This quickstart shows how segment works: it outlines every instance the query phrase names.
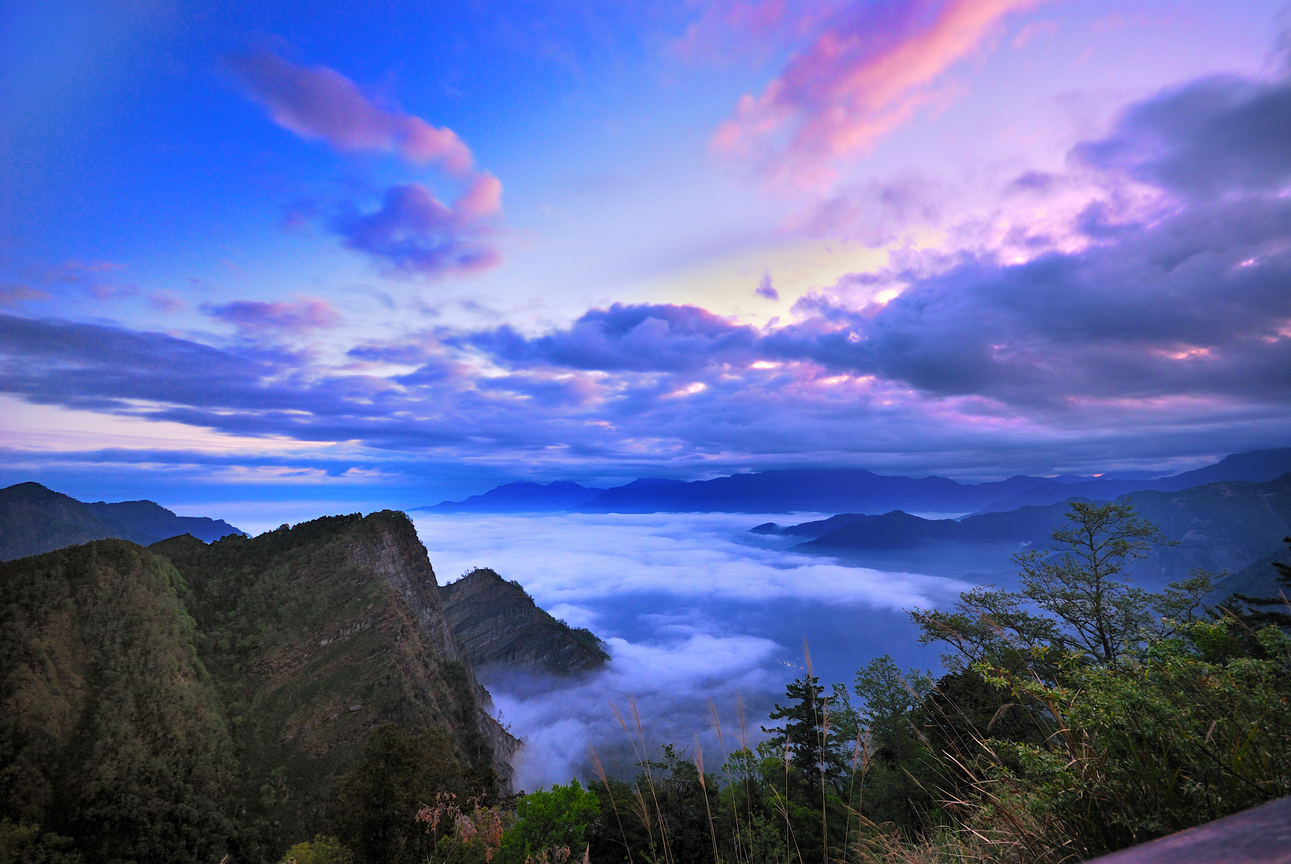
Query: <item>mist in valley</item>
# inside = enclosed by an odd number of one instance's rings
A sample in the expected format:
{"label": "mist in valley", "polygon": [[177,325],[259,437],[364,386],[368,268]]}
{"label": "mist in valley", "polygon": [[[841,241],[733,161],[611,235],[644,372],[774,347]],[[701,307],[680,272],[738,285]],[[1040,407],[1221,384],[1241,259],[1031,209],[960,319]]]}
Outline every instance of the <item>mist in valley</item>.
{"label": "mist in valley", "polygon": [[611,774],[631,777],[644,739],[647,751],[669,742],[688,752],[702,748],[706,766],[720,767],[723,744],[714,731],[714,709],[729,751],[744,734],[751,744],[764,737],[759,729],[776,700],[783,702],[784,684],[803,673],[808,649],[814,673],[827,682],[851,682],[857,669],[874,656],[890,653],[902,667],[938,668],[938,650],[920,645],[905,610],[947,604],[970,585],[947,554],[926,556],[925,566],[900,569],[794,551],[795,538],[749,534],[748,529],[771,518],[790,523],[818,518],[817,514],[763,516],[740,514],[560,515],[412,515],[442,585],[477,567],[488,567],[523,586],[540,606],[573,626],[586,627],[603,640],[612,659],[601,671],[567,679],[489,667],[478,671],[505,723],[527,743],[517,760],[516,788],[531,789],[574,778],[595,778],[591,747]]}

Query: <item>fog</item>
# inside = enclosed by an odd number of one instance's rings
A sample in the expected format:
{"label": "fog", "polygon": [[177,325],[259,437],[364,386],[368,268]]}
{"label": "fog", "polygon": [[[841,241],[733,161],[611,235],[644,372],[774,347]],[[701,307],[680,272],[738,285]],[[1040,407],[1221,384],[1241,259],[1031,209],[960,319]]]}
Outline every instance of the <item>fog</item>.
{"label": "fog", "polygon": [[715,707],[729,747],[740,737],[738,704],[743,703],[746,734],[755,741],[775,699],[783,701],[784,683],[801,674],[808,645],[814,672],[826,682],[851,682],[857,668],[876,655],[891,654],[902,666],[937,667],[937,650],[920,646],[905,610],[947,603],[971,583],[943,575],[855,566],[790,550],[793,539],[749,534],[747,529],[764,521],[795,522],[816,518],[816,514],[765,516],[736,514],[569,515],[412,515],[442,585],[477,567],[489,567],[522,585],[542,607],[571,624],[589,628],[604,641],[612,659],[601,671],[579,678],[543,677],[487,668],[479,671],[503,720],[526,744],[517,761],[516,788],[529,789],[592,775],[588,749],[594,746],[610,773],[628,776],[637,757],[614,708],[638,737],[632,706],[635,701],[648,750],[669,742],[688,752],[702,747],[707,767],[718,768],[722,759],[711,712]]}

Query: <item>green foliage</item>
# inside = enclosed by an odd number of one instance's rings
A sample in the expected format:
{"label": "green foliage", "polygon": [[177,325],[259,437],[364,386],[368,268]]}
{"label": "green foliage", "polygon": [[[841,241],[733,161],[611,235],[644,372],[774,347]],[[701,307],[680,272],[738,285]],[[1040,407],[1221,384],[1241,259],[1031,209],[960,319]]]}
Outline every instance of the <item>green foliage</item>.
{"label": "green foliage", "polygon": [[425,729],[416,734],[394,724],[387,724],[374,731],[358,762],[336,781],[330,820],[336,835],[354,852],[360,864],[399,864],[403,862],[420,862],[435,848],[436,840],[416,821],[420,810],[446,794],[461,802],[490,798],[496,793],[490,778],[474,775],[453,758],[452,742],[441,730]]}
{"label": "green foliage", "polygon": [[565,785],[553,785],[550,790],[539,790],[520,797],[516,802],[516,822],[504,832],[502,842],[503,862],[522,862],[528,858],[537,856],[545,850],[549,852],[564,848],[577,860],[587,847],[590,829],[598,822],[601,810],[599,797],[592,790],[584,790],[576,779]]}
{"label": "green foliage", "polygon": [[213,687],[193,645],[192,623],[178,597],[184,582],[169,563],[125,541],[107,540],[0,565],[0,699],[0,816],[37,823],[49,831],[76,838],[79,850],[95,860],[198,861],[221,855],[236,831],[226,808],[235,758]]}
{"label": "green foliage", "polygon": [[923,706],[933,687],[930,673],[912,669],[903,674],[889,655],[871,661],[857,673],[854,688],[859,700],[866,763],[857,807],[869,821],[894,825],[907,836],[914,836],[922,826],[924,815],[933,805],[929,789],[937,779],[938,767],[920,728],[925,722]]}
{"label": "green foliage", "polygon": [[386,578],[390,552],[414,596],[432,571],[406,515],[387,512],[322,519],[252,538],[233,536],[208,546],[191,537],[175,537],[147,549],[111,539],[0,565],[0,816],[73,838],[87,860],[175,861],[200,860],[276,861],[290,843],[327,828],[334,781],[358,759],[371,730],[385,723],[443,730],[465,794],[493,788],[492,751],[482,732],[476,682],[463,664],[443,656],[432,634],[423,633],[409,600]]}
{"label": "green foliage", "polygon": [[1035,649],[1059,641],[1061,637],[1058,624],[1050,618],[1036,614],[1025,607],[1026,599],[1022,594],[995,589],[991,586],[979,586],[961,594],[955,612],[915,609],[909,614],[920,630],[920,644],[942,642],[954,649],[954,653],[946,654],[941,657],[944,666],[953,672],[962,671],[988,657],[998,663],[1015,667],[1030,663]]}
{"label": "green foliage", "polygon": [[986,670],[992,681],[1044,706],[1052,718],[1054,734],[1045,744],[992,741],[990,746],[1020,763],[1020,770],[1005,770],[1003,775],[1016,785],[1033,814],[1044,819],[1051,840],[1073,844],[1084,855],[1101,854],[1221,817],[1291,793],[1291,639],[1275,627],[1259,632],[1265,657],[1234,656],[1230,621],[1201,621],[1180,628],[1178,637],[1152,640],[1143,661],[1129,659],[1106,667],[1064,662],[1062,684],[1048,684],[1009,672]]}
{"label": "green foliage", "polygon": [[922,705],[932,689],[931,673],[912,670],[903,675],[890,656],[885,655],[871,661],[857,673],[854,688],[861,701],[860,717],[871,739],[872,745],[877,752],[889,754],[889,758],[897,762],[907,761],[912,755],[916,741],[912,724],[915,711]]}
{"label": "green foliage", "polygon": [[1137,517],[1131,504],[1072,502],[1067,525],[1051,533],[1058,550],[1056,558],[1051,551],[1032,550],[1013,557],[1019,567],[1023,595],[1041,609],[1055,617],[1062,629],[1061,645],[1086,653],[1097,663],[1110,663],[1124,652],[1151,623],[1152,596],[1126,583],[1122,573],[1127,562],[1144,556],[1151,543],[1166,542],[1158,528]]}
{"label": "green foliage", "polygon": [[39,826],[22,823],[15,823],[5,818],[0,820],[0,864],[81,864],[83,859],[80,854],[73,850],[73,839],[50,833],[42,834]]}
{"label": "green foliage", "polygon": [[[605,777],[601,819],[590,844],[595,860],[786,862],[868,860],[1058,862],[1105,853],[1291,794],[1291,636],[1274,626],[1256,630],[1231,617],[1217,619],[1203,605],[1214,577],[1199,571],[1153,595],[1125,582],[1122,567],[1161,537],[1126,505],[1073,506],[1069,524],[1053,533],[1057,549],[1019,556],[1022,591],[979,588],[964,594],[952,612],[915,611],[925,642],[945,642],[955,651],[946,674],[934,686],[928,673],[900,671],[889,657],[876,658],[857,672],[854,708],[839,684],[828,690],[810,674],[790,684],[768,719],[782,721],[755,751],[744,746],[727,756],[707,822],[716,848],[703,849],[703,811],[665,792],[665,779],[680,773],[652,761],[632,785]],[[692,843],[683,851],[679,839],[687,829]]]}
{"label": "green foliage", "polygon": [[1126,564],[1145,555],[1151,543],[1166,543],[1158,529],[1137,516],[1131,504],[1072,502],[1066,525],[1052,531],[1055,549],[1036,549],[1013,556],[1020,570],[1020,593],[980,587],[962,594],[956,611],[915,610],[911,616],[921,630],[921,643],[944,642],[957,652],[943,659],[953,672],[986,659],[1014,668],[1027,664],[1039,674],[1050,676],[1054,670],[1033,665],[1038,649],[1047,646],[1081,653],[1092,662],[1106,664],[1137,645],[1155,622],[1151,611],[1159,606],[1169,614],[1192,613],[1209,586],[1203,573],[1171,586],[1166,595],[1153,595],[1127,583],[1123,575]]}
{"label": "green foliage", "polygon": [[337,838],[317,835],[313,841],[306,841],[294,845],[279,859],[279,864],[353,864],[353,855]]}
{"label": "green foliage", "polygon": [[771,735],[767,742],[778,751],[785,750],[800,782],[813,783],[821,771],[829,771],[833,767],[829,758],[826,737],[826,701],[823,688],[815,676],[805,675],[786,686],[787,707],[777,703],[767,718],[772,721],[785,720],[783,727],[762,729]]}

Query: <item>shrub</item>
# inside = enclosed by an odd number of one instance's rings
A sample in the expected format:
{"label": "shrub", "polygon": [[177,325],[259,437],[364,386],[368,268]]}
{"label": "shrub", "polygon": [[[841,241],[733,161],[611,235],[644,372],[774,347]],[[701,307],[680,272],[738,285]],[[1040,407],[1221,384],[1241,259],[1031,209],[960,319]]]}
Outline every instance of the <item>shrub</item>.
{"label": "shrub", "polygon": [[313,841],[305,841],[292,846],[280,859],[279,864],[353,864],[353,854],[336,838],[316,835]]}

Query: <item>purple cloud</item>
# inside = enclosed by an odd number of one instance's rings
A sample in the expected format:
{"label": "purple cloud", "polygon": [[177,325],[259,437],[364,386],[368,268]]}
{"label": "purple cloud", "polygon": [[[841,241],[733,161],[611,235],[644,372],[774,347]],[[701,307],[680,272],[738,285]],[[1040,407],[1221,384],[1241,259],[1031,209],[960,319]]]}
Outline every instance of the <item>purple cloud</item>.
{"label": "purple cloud", "polygon": [[149,295],[148,300],[151,307],[163,313],[171,313],[183,310],[187,308],[187,303],[182,298],[167,292],[155,292]]}
{"label": "purple cloud", "polygon": [[1005,16],[1037,6],[1042,0],[933,0],[915,3],[848,3],[819,31],[810,46],[794,55],[781,74],[757,97],[747,94],[739,100],[734,117],[721,125],[712,138],[714,152],[751,162],[769,182],[801,187],[826,187],[835,180],[837,161],[861,153],[911,117],[929,98],[930,89],[946,70],[978,48]]}
{"label": "purple cloud", "polygon": [[[1117,220],[1114,206],[1095,202],[1074,220],[1091,242],[1015,264],[982,255],[848,279],[798,300],[789,323],[756,328],[695,306],[613,304],[535,336],[508,326],[468,331],[444,326],[354,346],[339,364],[284,348],[272,338],[284,328],[312,326],[306,310],[232,304],[211,312],[242,326],[242,339],[223,347],[124,328],[0,315],[0,391],[34,402],[192,424],[235,433],[352,442],[388,450],[543,464],[653,465],[653,471],[711,471],[721,467],[788,465],[807,460],[910,466],[925,453],[988,465],[1006,451],[1022,465],[1096,463],[1113,449],[1140,455],[1250,449],[1284,444],[1291,417],[1291,197],[1279,194],[1281,128],[1277,81],[1216,87],[1202,81],[1130,107],[1107,140],[1084,143],[1071,157],[1083,173],[1096,170],[1112,191],[1127,178],[1159,185],[1167,202],[1149,221]],[[499,187],[476,186],[449,208],[419,187],[395,187],[381,209],[346,226],[364,250],[407,272],[441,272],[473,260],[460,249],[484,236]],[[1194,171],[1217,132],[1214,123],[1147,121],[1189,103],[1200,117],[1243,119],[1248,138],[1212,181]],[[1049,180],[1021,183],[1027,194],[1042,194]],[[884,302],[875,298],[879,285],[902,290]]]}
{"label": "purple cloud", "polygon": [[338,150],[348,152],[391,152],[414,164],[436,163],[455,176],[466,176],[472,171],[473,157],[469,149],[452,130],[431,125],[419,117],[381,107],[365,96],[354,82],[330,68],[321,66],[307,67],[292,63],[272,53],[262,51],[228,57],[226,62],[251,98],[266,108],[276,123],[305,139],[325,141]]}
{"label": "purple cloud", "polygon": [[386,189],[381,208],[363,214],[352,205],[332,221],[332,229],[342,237],[347,247],[375,258],[388,272],[395,275],[435,277],[455,272],[470,272],[496,266],[500,261],[500,254],[488,241],[493,231],[493,219],[501,210],[501,184],[489,174],[480,174],[451,207],[440,202],[428,188],[416,183],[397,184]]}
{"label": "purple cloud", "polygon": [[749,352],[758,335],[753,328],[735,324],[700,307],[669,305],[625,305],[616,303],[606,310],[594,309],[584,314],[567,329],[529,340],[509,326],[460,338],[456,341],[484,350],[503,361],[519,366],[551,365],[589,370],[618,371],[678,371],[698,369],[713,363],[734,362],[738,356],[754,359]]}
{"label": "purple cloud", "polygon": [[244,333],[259,334],[274,332],[301,334],[312,330],[334,327],[341,321],[337,312],[325,301],[307,298],[296,302],[235,301],[227,304],[203,306],[203,311],[210,316],[235,326]]}
{"label": "purple cloud", "polygon": [[769,300],[776,301],[780,299],[779,294],[772,282],[770,274],[764,274],[763,278],[755,290],[755,294]]}
{"label": "purple cloud", "polygon": [[[1283,404],[1291,393],[1291,200],[1279,192],[1291,177],[1291,134],[1287,133],[1291,88],[1288,83],[1206,79],[1130,107],[1109,138],[1077,146],[1071,159],[1102,171],[1110,189],[1128,177],[1186,196],[1186,203],[1160,212],[1150,222],[1118,221],[1113,205],[1095,200],[1076,217],[1074,227],[1096,243],[1074,252],[1051,252],[1019,265],[973,255],[943,264],[936,273],[894,270],[882,278],[903,291],[886,302],[850,303],[855,277],[798,301],[795,322],[760,332],[692,307],[617,306],[587,313],[567,328],[528,340],[506,329],[475,336],[471,344],[516,367],[551,366],[587,370],[699,374],[712,399],[717,377],[751,364],[799,364],[798,376],[856,376],[912,389],[929,399],[981,399],[1011,411],[1069,411],[1083,404],[1115,405],[1129,401]],[[1057,180],[1033,178],[1022,185],[1037,190]],[[702,329],[678,326],[678,322],[703,322]]]}
{"label": "purple cloud", "polygon": [[1171,191],[1195,197],[1278,192],[1291,180],[1291,80],[1259,81],[1233,76],[1216,76],[1195,81],[1130,107],[1121,115],[1111,137],[1083,144],[1074,149],[1072,159],[1104,171],[1116,171]]}

